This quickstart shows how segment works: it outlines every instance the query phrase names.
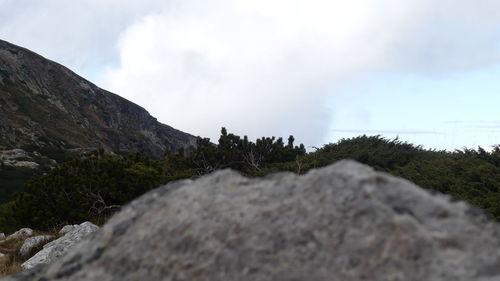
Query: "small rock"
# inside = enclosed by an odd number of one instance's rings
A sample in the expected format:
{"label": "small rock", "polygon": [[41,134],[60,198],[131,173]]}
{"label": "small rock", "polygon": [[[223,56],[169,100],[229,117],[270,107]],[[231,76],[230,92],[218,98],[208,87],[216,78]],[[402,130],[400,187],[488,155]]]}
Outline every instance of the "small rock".
{"label": "small rock", "polygon": [[28,153],[25,151],[21,149],[11,149],[13,150],[8,150],[0,151],[0,160],[9,160],[14,159],[29,158]]}
{"label": "small rock", "polygon": [[53,238],[55,237],[51,235],[40,235],[42,236],[37,236],[31,237],[26,239],[20,249],[19,253],[21,256],[25,256],[34,248],[38,246],[44,242]]}
{"label": "small rock", "polygon": [[6,257],[4,256],[6,255],[0,252],[0,258]]}
{"label": "small rock", "polygon": [[13,166],[18,167],[24,167],[28,168],[35,169],[39,167],[39,164],[31,161],[17,161],[13,163]]}
{"label": "small rock", "polygon": [[59,235],[64,235],[69,232],[73,230],[75,228],[79,226],[80,225],[74,224],[76,225],[67,225],[61,228],[60,232],[59,230]]}
{"label": "small rock", "polygon": [[100,228],[90,222],[85,222],[79,225],[78,225],[71,230],[62,237],[44,245],[43,249],[21,265],[22,269],[25,270],[32,268],[40,264],[48,264],[53,262],[59,257],[64,254],[76,244],[81,240],[87,237],[92,233],[98,230]]}
{"label": "small rock", "polygon": [[0,233],[0,239],[5,239],[5,237],[6,237],[4,233]]}
{"label": "small rock", "polygon": [[33,235],[33,230],[29,228],[23,228],[8,236],[7,239],[12,239],[22,237],[28,237]]}

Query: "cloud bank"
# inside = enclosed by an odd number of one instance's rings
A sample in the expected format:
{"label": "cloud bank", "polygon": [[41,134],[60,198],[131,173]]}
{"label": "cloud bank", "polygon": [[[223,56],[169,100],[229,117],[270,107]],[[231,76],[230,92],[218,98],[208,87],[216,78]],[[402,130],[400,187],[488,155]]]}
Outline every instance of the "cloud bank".
{"label": "cloud bank", "polygon": [[186,1],[177,3],[175,11],[169,10],[146,16],[122,33],[119,42],[120,66],[109,71],[103,81],[103,85],[135,101],[139,101],[163,121],[200,135],[216,137],[221,126],[227,126],[236,132],[252,136],[293,134],[309,145],[322,142],[331,121],[331,114],[324,105],[328,96],[333,95],[337,84],[376,71],[414,71],[432,74],[474,67],[498,61],[498,52],[493,29],[497,25],[491,12],[500,8],[496,2],[484,2],[484,6],[446,1],[438,3],[422,1],[360,0],[356,1],[216,1]]}
{"label": "cloud bank", "polygon": [[[218,0],[148,1],[134,2],[89,0],[77,6],[74,2],[59,0],[32,1],[24,0],[0,0],[0,35],[21,43],[28,41],[44,54],[77,69],[95,65],[106,65],[107,69],[97,80],[98,84],[146,108],[162,122],[191,133],[217,139],[221,125],[236,133],[257,137],[268,135],[286,136],[293,133],[297,140],[309,145],[317,145],[323,142],[332,121],[332,114],[325,103],[335,94],[337,86],[357,82],[370,73],[402,71],[434,76],[499,63],[499,20],[500,2],[495,0],[462,1],[458,0],[431,1],[427,0],[362,0],[340,1],[304,0]],[[17,8],[17,13],[6,13],[4,7]],[[342,128],[341,120],[334,120]],[[27,40],[26,33],[34,38]]]}
{"label": "cloud bank", "polygon": [[98,68],[106,64],[113,64],[119,61],[118,51],[116,46],[119,35],[131,25],[146,15],[158,10],[168,8],[164,1],[155,0],[133,1],[124,2],[116,0],[94,0],[78,1],[56,0],[0,0],[0,38],[25,47],[75,70],[80,74],[90,68]]}

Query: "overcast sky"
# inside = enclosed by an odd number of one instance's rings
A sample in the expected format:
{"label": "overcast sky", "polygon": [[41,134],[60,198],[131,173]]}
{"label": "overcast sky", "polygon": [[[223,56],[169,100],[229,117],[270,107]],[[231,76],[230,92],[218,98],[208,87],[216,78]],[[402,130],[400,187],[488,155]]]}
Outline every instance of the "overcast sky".
{"label": "overcast sky", "polygon": [[313,0],[152,0],[130,1],[106,0],[0,0],[0,38],[25,47],[62,64],[100,86],[141,105],[162,122],[192,134],[209,137],[216,141],[222,125],[235,133],[252,137],[293,135],[307,146],[315,146],[362,134],[380,134],[390,138],[397,137],[430,148],[450,150],[481,145],[486,148],[500,143],[500,0],[331,0],[327,1]]}

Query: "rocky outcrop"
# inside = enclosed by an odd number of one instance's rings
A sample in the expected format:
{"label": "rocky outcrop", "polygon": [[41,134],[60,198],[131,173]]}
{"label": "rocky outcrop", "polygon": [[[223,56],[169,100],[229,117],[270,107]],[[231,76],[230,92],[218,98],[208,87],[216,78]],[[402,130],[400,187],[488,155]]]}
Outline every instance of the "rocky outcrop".
{"label": "rocky outcrop", "polygon": [[131,203],[109,221],[90,239],[84,241],[55,263],[5,278],[5,281],[18,280],[124,280],[310,280],[314,281],[395,280],[415,281],[426,280],[472,280],[487,281],[500,280],[500,226],[469,205],[442,195],[430,193],[405,180],[377,172],[366,166],[346,160],[301,176],[289,173],[281,173],[258,179],[248,179],[230,170],[220,171],[196,180],[185,180],[172,183],[149,192]]}
{"label": "rocky outcrop", "polygon": [[40,235],[38,236],[30,237],[25,240],[19,251],[19,254],[24,257],[25,256],[29,254],[33,249],[41,245],[54,238],[54,236],[50,235]]}
{"label": "rocky outcrop", "polygon": [[53,262],[68,251],[78,242],[83,239],[84,239],[99,229],[98,227],[90,222],[85,222],[73,228],[63,236],[51,242],[44,245],[43,249],[21,265],[22,269],[25,270],[29,269],[41,264],[49,264]]}
{"label": "rocky outcrop", "polygon": [[26,151],[22,149],[13,149],[9,150],[0,151],[0,163],[7,166],[20,167],[24,167],[34,169],[38,168],[41,165],[37,162],[43,163],[49,167],[54,167],[57,163],[56,161],[43,156],[36,151],[32,153]]}

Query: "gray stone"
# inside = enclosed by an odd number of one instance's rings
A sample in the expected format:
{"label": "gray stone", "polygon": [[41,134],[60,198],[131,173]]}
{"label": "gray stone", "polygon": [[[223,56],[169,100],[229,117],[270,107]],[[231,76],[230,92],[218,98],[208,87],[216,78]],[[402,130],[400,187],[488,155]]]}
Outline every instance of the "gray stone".
{"label": "gray stone", "polygon": [[6,257],[4,256],[6,255],[0,252],[0,258]]}
{"label": "gray stone", "polygon": [[5,239],[6,237],[4,233],[0,233],[0,239]]}
{"label": "gray stone", "polygon": [[6,161],[5,163],[6,165],[10,165],[18,167],[24,167],[28,168],[35,169],[39,167],[39,164],[35,162],[29,161],[15,161],[11,163],[10,163]]}
{"label": "gray stone", "polygon": [[281,173],[258,179],[249,179],[227,169],[196,180],[178,181],[156,189],[136,199],[111,219],[91,238],[80,243],[66,255],[51,265],[39,267],[8,278],[4,280],[98,280],[102,281],[119,280],[240,280],[306,280],[310,281],[399,280],[411,281],[432,280],[474,280],[487,281],[500,280],[500,226],[469,205],[442,195],[434,195],[405,180],[374,171],[369,167],[347,160],[299,176],[288,173]]}
{"label": "gray stone", "polygon": [[21,149],[11,149],[13,150],[8,150],[0,151],[0,163],[4,163],[2,164],[9,166],[24,167],[31,168],[33,169],[38,168],[39,164],[35,162],[33,162],[33,155]]}
{"label": "gray stone", "polygon": [[27,238],[24,242],[19,251],[20,256],[25,256],[31,252],[33,248],[40,246],[40,245],[49,240],[54,238],[54,236],[50,235],[43,235],[39,236],[36,236]]}
{"label": "gray stone", "polygon": [[60,231],[59,230],[59,235],[64,235],[69,232],[73,230],[75,228],[79,226],[80,225],[67,225],[63,227],[62,227]]}
{"label": "gray stone", "polygon": [[84,222],[67,233],[62,237],[44,245],[43,249],[25,262],[21,266],[23,270],[29,269],[41,264],[49,264],[55,261],[73,247],[80,241],[99,229],[98,227],[90,222]]}
{"label": "gray stone", "polygon": [[22,237],[28,237],[33,235],[33,230],[29,228],[23,228],[19,230],[8,236],[7,239],[12,239]]}
{"label": "gray stone", "polygon": [[0,160],[15,160],[25,158],[30,158],[28,153],[25,151],[21,149],[11,149],[13,150],[8,150],[0,151]]}

